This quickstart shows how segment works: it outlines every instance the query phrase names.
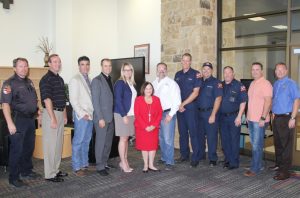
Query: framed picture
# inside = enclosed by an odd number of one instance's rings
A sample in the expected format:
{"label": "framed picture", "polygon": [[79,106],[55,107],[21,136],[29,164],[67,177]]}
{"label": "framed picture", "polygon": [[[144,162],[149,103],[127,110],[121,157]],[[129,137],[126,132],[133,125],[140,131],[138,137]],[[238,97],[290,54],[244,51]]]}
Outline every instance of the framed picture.
{"label": "framed picture", "polygon": [[150,73],[149,64],[150,48],[150,44],[142,44],[140,45],[135,45],[134,48],[134,57],[145,57],[145,73],[148,74]]}

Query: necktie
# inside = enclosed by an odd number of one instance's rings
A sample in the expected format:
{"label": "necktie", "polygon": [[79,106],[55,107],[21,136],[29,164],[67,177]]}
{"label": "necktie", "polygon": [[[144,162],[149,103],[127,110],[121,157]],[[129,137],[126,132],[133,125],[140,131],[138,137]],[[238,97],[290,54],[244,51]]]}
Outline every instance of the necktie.
{"label": "necktie", "polygon": [[90,90],[91,90],[91,84],[87,74],[86,74],[82,76],[84,77],[84,78]]}

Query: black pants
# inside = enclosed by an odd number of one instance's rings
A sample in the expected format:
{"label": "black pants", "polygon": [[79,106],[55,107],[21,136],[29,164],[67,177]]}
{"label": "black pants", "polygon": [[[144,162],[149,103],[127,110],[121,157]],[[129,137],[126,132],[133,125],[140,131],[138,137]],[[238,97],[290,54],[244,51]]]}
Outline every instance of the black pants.
{"label": "black pants", "polygon": [[295,130],[288,127],[288,123],[290,119],[290,115],[284,116],[280,116],[280,117],[275,115],[275,117],[273,123],[273,135],[275,148],[276,164],[280,169],[278,170],[284,174],[289,174],[288,170],[291,168],[292,160],[293,147],[294,133]]}
{"label": "black pants", "polygon": [[16,117],[14,118],[17,131],[15,134],[9,136],[10,143],[9,162],[9,180],[12,181],[19,179],[20,173],[25,175],[31,172],[33,168],[32,161],[32,155],[34,150],[35,140],[35,119],[31,118]]}

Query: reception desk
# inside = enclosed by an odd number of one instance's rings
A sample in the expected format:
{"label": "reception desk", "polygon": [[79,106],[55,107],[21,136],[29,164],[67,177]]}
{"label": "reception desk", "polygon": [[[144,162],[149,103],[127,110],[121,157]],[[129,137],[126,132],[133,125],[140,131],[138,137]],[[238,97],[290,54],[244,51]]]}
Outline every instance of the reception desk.
{"label": "reception desk", "polygon": [[[65,127],[64,130],[63,144],[62,157],[63,158],[71,157],[72,156],[72,152],[71,135],[71,130],[74,128],[69,127]],[[42,128],[37,128],[39,129],[36,129],[35,149],[34,150],[33,157],[40,159],[42,159],[44,158],[43,151],[43,143],[42,138],[43,133],[42,132]]]}

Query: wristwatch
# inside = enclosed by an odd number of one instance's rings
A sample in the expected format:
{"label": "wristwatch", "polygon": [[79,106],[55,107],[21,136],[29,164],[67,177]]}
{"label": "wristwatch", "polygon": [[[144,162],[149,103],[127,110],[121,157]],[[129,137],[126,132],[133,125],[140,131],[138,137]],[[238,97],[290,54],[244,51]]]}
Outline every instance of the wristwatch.
{"label": "wristwatch", "polygon": [[261,115],[260,120],[265,121],[266,119],[266,118],[262,116]]}
{"label": "wristwatch", "polygon": [[296,120],[294,119],[296,118],[291,116],[290,120]]}

